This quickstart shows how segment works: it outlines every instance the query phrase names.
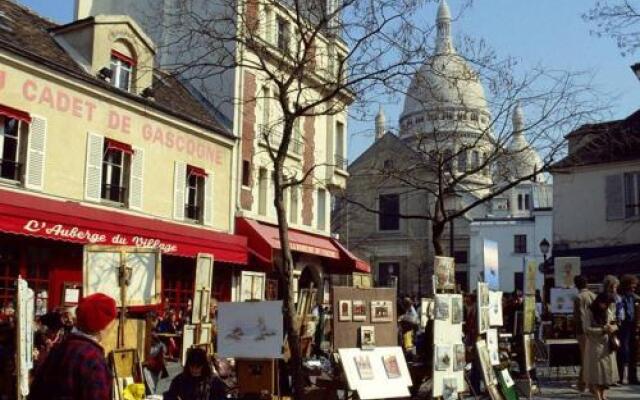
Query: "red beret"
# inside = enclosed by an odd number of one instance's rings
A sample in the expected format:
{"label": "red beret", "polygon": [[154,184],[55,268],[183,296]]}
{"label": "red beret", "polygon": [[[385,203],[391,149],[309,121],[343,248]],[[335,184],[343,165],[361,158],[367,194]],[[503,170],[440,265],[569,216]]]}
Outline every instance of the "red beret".
{"label": "red beret", "polygon": [[77,327],[82,331],[88,333],[97,333],[107,327],[117,316],[116,303],[114,299],[102,293],[96,293],[81,299],[76,309]]}

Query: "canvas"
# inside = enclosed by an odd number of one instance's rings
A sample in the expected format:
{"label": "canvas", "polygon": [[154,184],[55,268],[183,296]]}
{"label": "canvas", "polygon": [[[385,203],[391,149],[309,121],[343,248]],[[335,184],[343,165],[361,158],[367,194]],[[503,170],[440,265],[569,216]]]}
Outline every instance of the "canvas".
{"label": "canvas", "polygon": [[486,339],[487,347],[489,354],[490,361],[492,366],[496,366],[500,364],[499,356],[499,352],[498,335],[497,329],[488,329],[486,333]]}
{"label": "canvas", "polygon": [[527,295],[524,299],[524,303],[523,310],[524,308],[523,323],[523,333],[530,333],[534,331],[535,325],[535,296],[531,295]]}
{"label": "canvas", "polygon": [[453,257],[448,257],[436,256],[434,260],[434,265],[435,287],[436,290],[455,290],[455,263]]}
{"label": "canvas", "polygon": [[402,376],[399,365],[397,357],[394,355],[384,355],[382,359],[385,371],[388,379],[396,379]]}
{"label": "canvas", "polygon": [[449,370],[452,365],[452,346],[448,345],[435,345],[435,369],[438,371],[445,371]]}
{"label": "canvas", "polygon": [[458,371],[463,371],[466,364],[466,359],[465,344],[455,344],[453,348],[454,350],[454,359],[453,370],[457,372]]}
{"label": "canvas", "polygon": [[533,340],[531,339],[531,335],[525,334],[523,337],[524,356],[525,366],[526,370],[529,371],[533,369],[535,361],[533,357],[534,354],[533,349]]}
{"label": "canvas", "polygon": [[492,367],[488,350],[486,342],[484,340],[480,340],[476,342],[476,348],[478,355],[481,368],[483,374],[483,378],[487,386],[491,386],[497,384],[497,379],[494,372]]}
{"label": "canvas", "polygon": [[523,287],[525,288],[524,293],[526,295],[535,295],[536,290],[538,267],[538,262],[535,260],[529,260],[526,265],[524,277],[524,283]]}
{"label": "canvas", "polygon": [[375,348],[375,326],[360,326],[360,343],[363,350]]}
{"label": "canvas", "polygon": [[393,319],[393,305],[391,301],[371,301],[371,322],[391,322]]}
{"label": "canvas", "polygon": [[559,288],[570,288],[574,287],[574,277],[581,274],[581,261],[580,257],[555,257],[554,262],[554,270],[555,286]]}
{"label": "canvas", "polygon": [[487,284],[483,282],[478,282],[477,287],[477,297],[478,295],[477,304],[481,307],[488,307],[490,304],[489,289]]}
{"label": "canvas", "polygon": [[367,317],[367,311],[366,302],[362,300],[353,300],[352,305],[352,317],[353,321],[366,321]]}
{"label": "canvas", "polygon": [[182,338],[181,357],[181,362],[184,367],[186,360],[186,354],[189,348],[190,348],[195,344],[196,338],[196,325],[183,324]]}
{"label": "canvas", "polygon": [[449,314],[450,308],[449,295],[436,295],[435,310],[435,319],[439,320],[448,321],[450,317]]}
{"label": "canvas", "polygon": [[217,337],[217,345],[218,353],[221,357],[236,358],[249,358],[253,359],[264,358],[282,358],[283,326],[282,301],[264,301],[260,302],[227,302],[218,304]]}
{"label": "canvas", "polygon": [[443,379],[443,391],[442,396],[443,400],[458,400],[458,379],[455,377],[447,377]]}
{"label": "canvas", "polygon": [[499,291],[489,291],[489,326],[503,326],[503,317],[502,302],[503,292]]}
{"label": "canvas", "polygon": [[205,324],[201,324],[200,327],[200,332],[199,339],[197,344],[208,344],[212,343],[212,325],[211,323],[207,323]]}
{"label": "canvas", "polygon": [[339,307],[338,320],[341,321],[351,321],[352,319],[352,304],[351,300],[340,300],[339,303]]}
{"label": "canvas", "polygon": [[463,303],[461,295],[453,295],[451,298],[451,324],[458,324],[462,323],[463,317]]}
{"label": "canvas", "polygon": [[353,359],[357,369],[360,380],[374,380],[374,375],[369,355],[365,354],[361,354],[360,355],[356,355]]}
{"label": "canvas", "polygon": [[210,291],[212,286],[213,278],[213,256],[209,254],[197,254],[196,269],[194,286],[195,290],[204,289]]}
{"label": "canvas", "polygon": [[500,286],[499,277],[498,250],[498,244],[496,241],[488,240],[484,240],[483,247],[484,275],[484,280],[487,284],[489,289],[494,290],[499,290]]}
{"label": "canvas", "polygon": [[577,288],[551,288],[550,294],[551,310],[552,313],[567,314],[573,312],[573,299],[578,293]]}

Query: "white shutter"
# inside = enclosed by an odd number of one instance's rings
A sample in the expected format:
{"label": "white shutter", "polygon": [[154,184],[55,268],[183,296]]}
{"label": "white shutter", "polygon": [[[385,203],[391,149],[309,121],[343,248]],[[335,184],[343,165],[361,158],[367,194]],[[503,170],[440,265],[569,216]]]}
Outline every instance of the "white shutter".
{"label": "white shutter", "polygon": [[143,206],[143,186],[144,164],[144,149],[133,147],[134,152],[131,156],[131,162],[129,186],[129,208],[136,210],[142,210]]}
{"label": "white shutter", "polygon": [[204,180],[204,194],[203,199],[204,203],[203,208],[203,224],[209,226],[213,226],[213,206],[212,202],[214,201],[212,192],[213,188],[213,181],[214,177],[211,171],[206,171],[207,175]]}
{"label": "white shutter", "polygon": [[46,141],[47,121],[42,118],[33,116],[28,137],[28,145],[25,176],[25,187],[36,190],[42,190],[44,181],[45,157]]}
{"label": "white shutter", "polygon": [[606,176],[605,188],[606,212],[606,216],[607,220],[618,220],[624,218],[624,205],[623,174],[612,175]]}
{"label": "white shutter", "polygon": [[104,147],[104,137],[93,133],[89,132],[87,136],[87,150],[86,161],[85,184],[85,199],[93,201],[100,201],[101,197],[102,175],[102,170]]}
{"label": "white shutter", "polygon": [[178,220],[184,220],[185,210],[185,200],[186,178],[186,164],[183,162],[176,161],[174,171],[174,218]]}

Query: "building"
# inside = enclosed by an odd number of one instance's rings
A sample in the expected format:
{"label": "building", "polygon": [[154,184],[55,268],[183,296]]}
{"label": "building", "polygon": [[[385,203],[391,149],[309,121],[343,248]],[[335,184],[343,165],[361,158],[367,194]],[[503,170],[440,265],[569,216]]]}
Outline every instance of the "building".
{"label": "building", "polygon": [[[483,241],[486,239],[498,242],[500,275],[500,290],[507,292],[523,289],[523,269],[529,259],[542,263],[545,257],[540,251],[539,244],[543,239],[552,240],[553,200],[552,184],[544,182],[542,174],[530,180],[522,181],[512,188],[492,198],[486,215],[474,218],[470,225],[471,235],[471,287],[475,287],[478,279],[482,277],[483,267]],[[517,105],[512,116],[512,124],[514,132],[508,145],[508,151],[512,156],[505,160],[503,171],[496,171],[496,179],[503,179],[506,183],[532,174],[540,168],[542,161],[536,150],[531,147],[523,133],[525,124],[522,109]],[[542,287],[544,276],[539,272],[537,287]]]}
{"label": "building", "polygon": [[608,274],[640,273],[640,154],[638,150],[640,145],[640,110],[624,119],[585,125],[568,134],[568,155],[553,166],[552,172],[554,181],[553,257],[577,256],[581,258],[582,272],[592,281],[599,281]]}
{"label": "building", "polygon": [[[234,157],[235,163],[232,179],[239,183],[232,197],[236,209],[235,232],[248,237],[251,257],[249,265],[235,276],[232,299],[241,300],[274,296],[277,280],[273,272],[279,256],[279,237],[273,204],[274,188],[272,177],[273,166],[267,152],[268,147],[280,144],[278,126],[281,122],[275,98],[277,89],[263,70],[246,66],[260,64],[259,56],[232,40],[220,42],[219,51],[229,57],[229,67],[203,77],[185,73],[182,77],[203,101],[219,111],[228,127],[240,140]],[[369,267],[353,256],[330,236],[330,210],[334,190],[345,187],[348,174],[346,170],[347,108],[352,99],[345,95],[344,110],[334,115],[315,115],[298,121],[285,166],[290,173],[301,176],[311,170],[312,174],[302,186],[291,188],[285,195],[295,267],[296,283],[300,278],[306,286],[312,282],[318,287],[333,273],[368,272]],[[286,55],[295,50],[294,13],[285,3],[249,1],[245,2],[197,2],[199,15],[228,16],[234,25],[227,28],[236,35],[246,35],[249,29],[269,50],[267,56],[260,55],[270,68],[276,69]],[[159,9],[155,1],[78,0],[75,14],[79,19],[104,13],[129,15],[143,26],[157,42],[173,44],[162,48],[156,57],[162,65],[182,62],[190,57],[198,57],[197,46],[182,46],[175,33],[180,1],[165,1]],[[325,33],[319,34],[314,44],[314,59],[307,78],[322,82],[333,77],[336,72],[334,61],[347,52],[346,44],[338,36]],[[313,98],[321,95],[322,85],[304,93]],[[207,57],[215,58],[220,55],[213,50]],[[236,13],[235,7],[241,7],[240,15]],[[271,143],[265,141],[265,131]]]}
{"label": "building", "polygon": [[[479,168],[492,150],[490,121],[491,116],[482,85],[477,75],[463,58],[456,53],[451,36],[451,14],[446,1],[441,1],[436,16],[437,34],[434,53],[415,74],[405,96],[404,107],[399,119],[398,135],[385,131],[385,118],[382,112],[376,117],[376,140],[349,168],[350,176],[346,192],[351,203],[344,205],[337,220],[336,230],[351,251],[373,264],[374,275],[380,285],[398,280],[399,293],[411,295],[428,293],[430,285],[427,278],[434,255],[430,220],[426,219],[405,219],[398,216],[405,214],[428,214],[435,204],[433,195],[426,190],[413,188],[400,176],[402,171],[410,171],[416,182],[433,182],[434,173],[427,160],[431,153],[443,154],[449,161],[448,176],[459,177],[461,190],[458,196],[446,199],[447,212],[455,210],[487,192],[483,188],[492,185],[493,178],[489,168]],[[487,215],[482,204],[447,226],[441,238],[448,254],[456,259],[457,280],[465,289],[469,281],[470,220]]]}
{"label": "building", "polygon": [[163,252],[162,300],[166,305],[183,306],[192,295],[195,258],[199,252],[214,255],[216,271],[215,295],[223,299],[231,295],[231,274],[248,261],[247,238],[231,235],[234,229],[233,178],[235,137],[204,108],[177,79],[154,67],[155,44],[135,22],[127,16],[95,16],[64,25],[56,25],[12,1],[2,0],[0,4],[0,302],[12,301],[15,279],[20,274],[42,298],[48,297],[49,308],[65,304],[63,289],[68,286],[82,287],[83,244],[126,245],[158,248]]}

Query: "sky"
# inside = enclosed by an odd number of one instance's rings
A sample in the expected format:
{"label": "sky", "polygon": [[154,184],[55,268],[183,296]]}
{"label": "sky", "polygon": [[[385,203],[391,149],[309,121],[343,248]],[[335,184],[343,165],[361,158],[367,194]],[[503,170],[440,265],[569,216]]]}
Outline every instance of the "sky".
{"label": "sky", "polygon": [[[611,95],[611,118],[623,118],[640,107],[640,83],[630,69],[630,65],[640,61],[640,53],[626,57],[622,56],[613,39],[596,37],[589,33],[593,26],[585,22],[581,17],[595,2],[582,0],[475,0],[472,7],[453,23],[452,29],[454,37],[461,34],[483,39],[503,57],[509,56],[518,58],[524,66],[541,64],[547,67],[565,70],[590,71],[594,73],[594,84],[596,88]],[[60,23],[70,22],[73,18],[74,0],[16,0],[40,14]],[[348,153],[349,160],[353,160],[373,143],[373,120],[368,123],[350,120],[349,127],[350,139]],[[395,104],[385,104],[385,112],[388,125],[396,127],[402,104],[401,100]],[[435,19],[436,5],[430,2],[416,18],[425,18],[425,24],[431,25]],[[448,0],[452,13],[456,16],[463,0]]]}

